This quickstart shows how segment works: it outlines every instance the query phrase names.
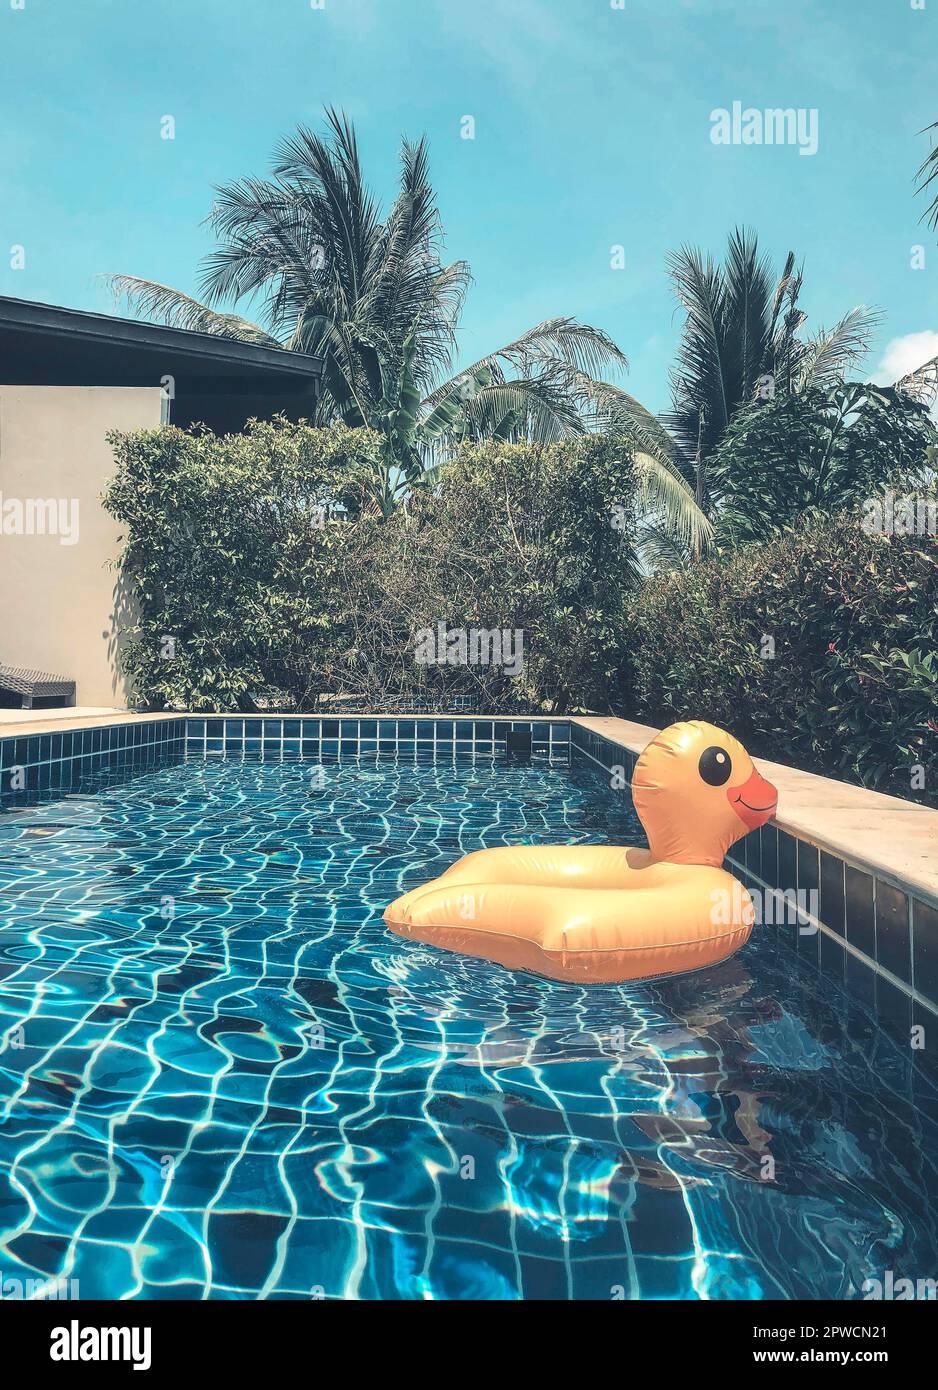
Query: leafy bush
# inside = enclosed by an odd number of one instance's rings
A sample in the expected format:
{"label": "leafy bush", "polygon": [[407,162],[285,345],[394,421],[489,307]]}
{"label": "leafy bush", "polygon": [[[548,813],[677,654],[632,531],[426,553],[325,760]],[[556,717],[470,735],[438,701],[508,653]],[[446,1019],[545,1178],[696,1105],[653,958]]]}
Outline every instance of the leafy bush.
{"label": "leafy bush", "polygon": [[[351,543],[359,558],[343,571],[343,610],[348,614],[351,659],[344,683],[368,705],[391,707],[402,696],[439,705],[462,695],[479,710],[608,708],[636,579],[632,564],[634,481],[628,447],[608,437],[593,435],[551,445],[487,443],[464,447],[440,471],[435,492],[413,494],[407,507],[382,524],[356,527]],[[441,625],[448,630],[505,630],[522,633],[524,665],[519,675],[493,665],[418,664],[414,659],[416,635]]]}
{"label": "leafy bush", "polygon": [[929,471],[927,452],[938,439],[938,434],[924,406],[895,390],[853,383],[824,390],[813,388],[750,404],[737,414],[708,465],[708,481],[717,506],[716,533],[718,542],[733,544],[763,539],[769,531],[793,525],[806,516],[854,508],[889,482],[904,490],[926,481]]}
{"label": "leafy bush", "polygon": [[244,434],[223,437],[165,428],[110,436],[119,468],[104,497],[105,505],[127,528],[121,563],[133,594],[124,625],[123,666],[142,701],[158,706],[181,705],[194,710],[253,708],[252,692],[270,686],[287,691],[300,707],[321,684],[334,656],[339,626],[335,581],[344,546],[343,507],[355,507],[380,449],[377,435],[341,427],[319,430],[281,420],[271,423],[253,422]]}
{"label": "leafy bush", "polygon": [[623,679],[622,701],[635,716],[662,725],[679,718],[703,717],[733,729],[758,754],[938,805],[938,547],[931,537],[867,535],[857,520],[841,515],[801,533],[785,532],[760,546],[750,545],[701,565],[647,581],[635,606]]}
{"label": "leafy bush", "polygon": [[[389,708],[414,698],[445,706],[454,695],[465,695],[478,709],[605,707],[616,670],[633,581],[632,469],[625,446],[598,435],[546,446],[489,443],[468,447],[440,470],[435,489],[412,494],[408,507],[381,521],[361,505],[381,449],[377,435],[340,427],[322,431],[280,420],[225,438],[165,429],[113,436],[119,469],[104,502],[128,528],[122,564],[137,601],[125,626],[124,665],[141,701],[198,709],[251,709],[257,691],[274,688],[293,709],[312,709],[319,694],[349,695],[365,708]],[[524,666],[511,675],[504,665],[422,664],[416,659],[420,634],[441,624],[448,630],[504,630],[522,633]]]}

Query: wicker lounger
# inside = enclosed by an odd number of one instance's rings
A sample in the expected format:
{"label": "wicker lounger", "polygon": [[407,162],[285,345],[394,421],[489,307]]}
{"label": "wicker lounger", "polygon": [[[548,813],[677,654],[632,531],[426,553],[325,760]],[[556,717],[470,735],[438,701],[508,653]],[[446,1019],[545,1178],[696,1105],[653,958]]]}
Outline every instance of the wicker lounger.
{"label": "wicker lounger", "polygon": [[73,680],[43,672],[24,668],[16,668],[0,665],[0,693],[10,693],[21,696],[23,709],[32,709],[34,699],[56,698],[74,699],[76,686]]}

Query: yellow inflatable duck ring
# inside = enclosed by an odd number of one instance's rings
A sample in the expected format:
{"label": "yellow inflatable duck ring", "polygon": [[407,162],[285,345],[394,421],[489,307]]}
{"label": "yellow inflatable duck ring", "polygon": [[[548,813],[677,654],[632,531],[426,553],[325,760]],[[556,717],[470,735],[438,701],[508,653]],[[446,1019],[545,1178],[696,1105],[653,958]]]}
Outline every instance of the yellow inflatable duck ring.
{"label": "yellow inflatable duck ring", "polygon": [[433,882],[402,895],[386,910],[385,921],[394,932],[407,938],[559,980],[604,984],[654,978],[700,969],[726,959],[749,939],[755,911],[746,888],[721,867],[731,844],[771,819],[777,804],[777,790],[756,771],[748,753],[734,737],[706,721],[675,723],[657,735],[638,759],[632,779],[633,803],[647,835],[649,848],[584,845],[496,847],[468,854]]}

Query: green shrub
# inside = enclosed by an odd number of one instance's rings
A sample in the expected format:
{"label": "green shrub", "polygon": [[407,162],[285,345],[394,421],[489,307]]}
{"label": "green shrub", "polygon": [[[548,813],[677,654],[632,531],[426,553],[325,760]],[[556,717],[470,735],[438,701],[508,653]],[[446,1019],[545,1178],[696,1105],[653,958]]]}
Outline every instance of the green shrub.
{"label": "green shrub", "polygon": [[[444,706],[454,696],[464,696],[479,710],[608,708],[636,580],[632,566],[634,480],[628,448],[612,438],[594,435],[551,445],[508,444],[492,441],[464,448],[441,469],[434,492],[412,495],[407,507],[382,524],[354,528],[360,563],[350,563],[341,577],[348,588],[342,603],[352,632],[346,683],[368,705],[393,706],[396,697],[415,698]],[[511,675],[501,666],[417,664],[414,659],[416,635],[442,623],[447,630],[505,630],[522,633],[524,665],[520,674]]]}
{"label": "green shrub", "polygon": [[336,519],[344,506],[357,507],[363,483],[377,456],[380,441],[370,432],[339,427],[321,430],[281,420],[270,423],[252,422],[244,434],[223,437],[165,428],[110,436],[119,468],[103,499],[108,509],[126,528],[121,564],[132,591],[124,625],[122,663],[141,701],[161,707],[175,704],[196,710],[253,708],[251,692],[271,686],[286,692],[299,708],[326,682],[342,640],[335,581],[349,527]]}
{"label": "green shrub", "polygon": [[[466,448],[441,470],[434,489],[416,493],[385,522],[361,506],[380,446],[376,435],[342,427],[318,430],[280,420],[225,438],[165,429],[113,436],[118,468],[104,503],[127,528],[121,565],[136,599],[125,621],[123,664],[142,702],[201,710],[252,708],[254,692],[274,688],[295,709],[310,709],[321,693],[352,697],[365,708],[391,708],[406,698],[444,705],[460,694],[482,710],[608,706],[632,591],[633,481],[629,452],[615,441],[598,435],[546,446],[488,443]],[[441,624],[448,630],[521,630],[524,661],[514,676],[503,665],[423,664],[416,659],[420,633]]]}
{"label": "green shrub", "polygon": [[851,383],[826,389],[810,388],[796,394],[780,394],[770,401],[750,404],[737,414],[708,464],[708,481],[717,507],[715,522],[718,543],[733,544],[764,539],[768,532],[799,524],[807,516],[848,510],[892,482],[900,492],[927,482],[930,472],[928,453],[938,435],[925,407],[894,389]]}
{"label": "green shrub", "polygon": [[623,678],[622,702],[637,717],[659,725],[687,717],[705,718],[731,729],[758,754],[938,805],[938,547],[932,537],[868,535],[854,518],[842,515],[799,534],[791,531],[686,570],[648,580],[636,602]]}

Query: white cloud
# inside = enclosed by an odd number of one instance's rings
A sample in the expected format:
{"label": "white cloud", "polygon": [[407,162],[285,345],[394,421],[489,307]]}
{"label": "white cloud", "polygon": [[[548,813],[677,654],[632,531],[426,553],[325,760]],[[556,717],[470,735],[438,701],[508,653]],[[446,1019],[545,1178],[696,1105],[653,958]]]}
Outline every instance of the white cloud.
{"label": "white cloud", "polygon": [[891,385],[938,355],[938,331],[925,330],[893,339],[887,344],[881,361],[873,375],[873,380],[881,385]]}

